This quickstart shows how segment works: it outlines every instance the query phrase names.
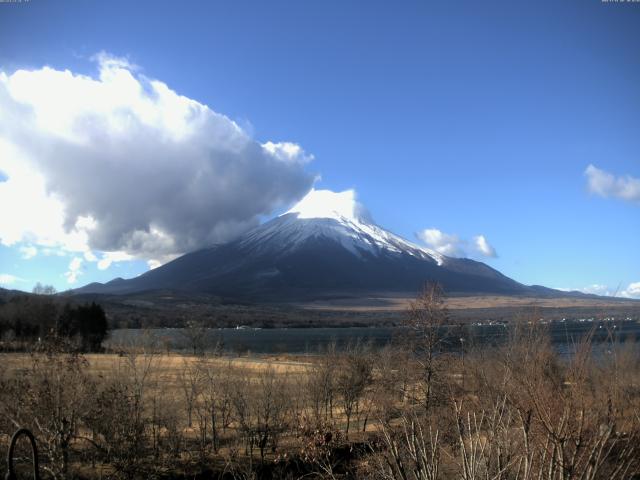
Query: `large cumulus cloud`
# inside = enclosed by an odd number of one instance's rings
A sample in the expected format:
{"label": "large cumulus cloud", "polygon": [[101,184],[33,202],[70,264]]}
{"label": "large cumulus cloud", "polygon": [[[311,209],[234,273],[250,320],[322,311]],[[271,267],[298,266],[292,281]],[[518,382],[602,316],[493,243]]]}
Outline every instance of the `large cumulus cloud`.
{"label": "large cumulus cloud", "polygon": [[12,73],[0,72],[0,168],[5,178],[0,184],[0,201],[13,212],[5,216],[0,227],[0,241],[7,246],[21,241],[34,245],[58,246],[73,251],[118,252],[157,263],[176,255],[229,239],[258,222],[258,218],[298,199],[310,189],[314,179],[303,166],[312,158],[294,143],[257,142],[229,118],[194,100],[180,95],[160,81],[147,78],[124,60],[99,55],[97,76],[91,77],[45,67],[37,70],[20,70]]}

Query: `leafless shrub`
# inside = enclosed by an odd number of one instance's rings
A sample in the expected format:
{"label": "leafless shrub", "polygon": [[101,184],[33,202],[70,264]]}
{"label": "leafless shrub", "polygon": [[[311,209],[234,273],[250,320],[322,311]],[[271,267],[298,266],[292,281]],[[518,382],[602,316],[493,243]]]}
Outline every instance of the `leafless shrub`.
{"label": "leafless shrub", "polygon": [[323,478],[336,479],[336,471],[342,460],[336,454],[336,450],[342,445],[343,441],[342,433],[331,424],[322,422],[318,423],[312,423],[306,422],[299,426],[298,431],[297,439],[300,444],[300,449],[299,454],[302,460],[308,464],[311,468],[313,473]]}
{"label": "leafless shrub", "polygon": [[210,328],[207,328],[203,322],[193,321],[194,320],[186,322],[184,327],[180,331],[193,355],[203,355],[209,346],[211,351],[217,353],[221,345],[220,339],[215,337]]}
{"label": "leafless shrub", "polygon": [[[629,479],[640,474],[640,358],[637,347],[612,344],[595,352],[589,335],[575,343],[571,357],[560,357],[553,347],[546,326],[528,318],[513,327],[506,345],[490,350],[467,349],[463,368],[460,356],[443,354],[442,330],[446,314],[438,288],[429,286],[412,307],[412,349],[391,347],[373,351],[369,345],[356,342],[338,354],[334,348],[289,370],[289,364],[274,366],[268,358],[239,368],[237,360],[201,355],[196,358],[165,357],[166,365],[143,342],[120,353],[111,370],[89,368],[84,358],[53,345],[0,372],[0,440],[4,442],[13,429],[23,425],[34,430],[50,477],[71,478],[78,463],[101,464],[95,475],[116,478],[152,478],[213,464],[230,478],[253,478],[272,470],[282,476],[308,472],[312,478],[343,478],[347,462],[366,478],[426,480],[453,478],[464,480],[564,480]],[[359,451],[359,441],[370,443]]]}
{"label": "leafless shrub", "polygon": [[28,428],[36,434],[41,449],[49,461],[41,467],[49,472],[53,478],[60,479],[70,478],[69,463],[74,440],[78,438],[82,413],[89,407],[93,385],[85,373],[86,362],[82,356],[72,353],[66,353],[57,346],[42,353],[38,352],[31,355],[28,366],[19,375],[4,380],[1,386],[0,405],[0,415],[15,428]]}
{"label": "leafless shrub", "polygon": [[401,425],[399,429],[392,429],[386,421],[379,424],[385,449],[380,456],[383,461],[379,462],[379,477],[386,480],[396,479],[409,480],[437,480],[440,473],[440,463],[441,449],[439,432],[428,427],[427,433],[419,418],[411,415],[403,415],[401,419]]}
{"label": "leafless shrub", "polygon": [[187,415],[187,425],[190,429],[193,425],[193,411],[202,386],[202,376],[203,372],[200,365],[187,359],[183,359],[181,368],[178,374],[178,383],[183,397]]}
{"label": "leafless shrub", "polygon": [[[637,413],[637,406],[627,400],[620,402],[620,378],[615,362],[610,364],[594,361],[590,335],[586,337],[576,346],[576,352],[570,360],[561,361],[552,347],[544,326],[532,321],[515,327],[511,340],[497,355],[495,361],[484,361],[484,371],[477,375],[478,387],[487,393],[478,396],[476,402],[481,409],[481,418],[468,412],[463,416],[467,423],[487,435],[485,453],[500,447],[498,432],[482,424],[486,418],[488,396],[504,395],[505,406],[501,412],[501,431],[510,433],[509,443],[518,447],[516,452],[509,452],[509,468],[503,460],[502,466],[511,473],[505,477],[500,467],[491,471],[498,478],[514,478],[523,479],[541,478],[549,480],[571,478],[591,479],[600,478],[607,472],[607,478],[625,478],[638,468],[636,441],[639,427]],[[597,378],[604,367],[607,371],[607,380]],[[624,425],[625,434],[619,434],[620,425]],[[467,444],[475,439],[467,437]],[[461,417],[459,407],[456,416]],[[489,458],[484,464],[492,464]]]}
{"label": "leafless shrub", "polygon": [[305,376],[303,390],[306,394],[311,411],[316,423],[327,422],[333,417],[333,410],[336,387],[335,381],[337,364],[336,344],[332,342],[329,346],[326,351],[321,353],[318,360],[314,362]]}
{"label": "leafless shrub", "polygon": [[138,355],[132,352],[120,359],[110,377],[104,378],[95,394],[94,406],[88,410],[85,416],[85,424],[92,433],[91,443],[104,454],[107,462],[111,463],[119,473],[128,478],[135,476],[139,471],[144,461],[148,444],[147,428],[153,419],[148,418],[147,398],[151,387],[151,378],[155,357],[151,354]]}
{"label": "leafless shrub", "polygon": [[214,452],[219,451],[221,432],[225,432],[231,422],[232,404],[231,389],[232,383],[231,379],[232,369],[230,361],[223,364],[212,362],[210,358],[202,358],[195,366],[198,372],[194,379],[198,381],[198,385],[192,386],[192,391],[196,390],[198,397],[195,407],[198,418],[199,440],[202,451],[210,443]]}
{"label": "leafless shrub", "polygon": [[410,369],[411,359],[408,350],[397,345],[389,345],[375,352],[372,358],[374,369],[374,382],[375,386],[371,393],[371,402],[375,408],[374,416],[382,422],[387,423],[394,418],[399,417],[405,408],[408,397],[408,392],[411,381],[411,373]]}
{"label": "leafless shrub", "polygon": [[268,448],[275,452],[279,438],[287,424],[288,404],[286,378],[277,374],[271,367],[258,374],[257,382],[253,383],[247,377],[237,379],[233,386],[232,400],[236,417],[245,442],[245,449],[251,462],[255,446],[259,449],[261,463],[264,463],[266,453]]}
{"label": "leafless shrub", "polygon": [[361,400],[372,381],[373,368],[370,357],[368,356],[369,346],[359,342],[348,346],[342,357],[337,374],[336,383],[336,391],[338,392],[341,404],[346,420],[345,433],[348,438],[351,421],[354,415],[359,415],[361,407]]}
{"label": "leafless shrub", "polygon": [[186,440],[184,432],[181,412],[182,406],[173,399],[160,396],[158,399],[156,409],[154,410],[153,425],[157,433],[157,437],[155,445],[156,456],[154,465],[161,468],[170,468],[179,462],[181,454],[185,449]]}

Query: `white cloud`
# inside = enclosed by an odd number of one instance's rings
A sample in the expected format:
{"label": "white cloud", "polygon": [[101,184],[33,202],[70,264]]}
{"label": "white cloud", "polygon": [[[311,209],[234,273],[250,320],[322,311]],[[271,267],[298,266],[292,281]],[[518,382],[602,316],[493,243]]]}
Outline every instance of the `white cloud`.
{"label": "white cloud", "polygon": [[5,286],[11,285],[16,283],[19,282],[24,281],[21,278],[10,274],[9,274],[4,273],[0,274],[0,285]]}
{"label": "white cloud", "polygon": [[123,68],[133,72],[140,70],[139,66],[132,62],[131,62],[129,58],[122,57],[118,57],[114,56],[103,50],[91,56],[91,60],[101,65],[104,65],[108,67]]}
{"label": "white cloud", "polygon": [[[39,248],[82,255],[86,261],[96,261],[96,252],[120,252],[134,258],[149,260],[155,265],[182,253],[227,240],[258,223],[259,218],[302,197],[311,188],[314,178],[303,166],[313,158],[299,146],[289,142],[257,142],[234,122],[203,104],[178,94],[163,83],[140,75],[130,62],[101,53],[96,58],[100,72],[95,78],[49,68],[0,73],[0,168],[7,178],[0,185],[0,205],[14,205],[6,211],[0,224],[0,243],[9,246],[23,243]],[[98,267],[120,261],[110,253],[101,257]]]}
{"label": "white cloud", "polygon": [[635,298],[640,299],[640,282],[634,282],[636,283],[631,283],[623,290],[619,290],[619,288],[612,288],[603,284],[594,284],[579,288],[557,288],[558,290],[567,291],[578,291],[587,294],[591,294],[603,296],[610,296],[628,298]]}
{"label": "white cloud", "polygon": [[417,238],[423,242],[432,249],[442,254],[453,257],[463,257],[467,256],[469,251],[473,255],[494,258],[498,256],[493,246],[491,246],[484,235],[478,235],[474,237],[472,242],[462,239],[457,234],[448,234],[434,228],[421,230],[416,234]]}
{"label": "white cloud", "polygon": [[608,286],[600,284],[594,284],[578,289],[577,290],[587,294],[592,294],[606,296],[612,296],[613,294]]}
{"label": "white cloud", "polygon": [[69,264],[68,271],[64,274],[67,279],[67,282],[70,284],[76,283],[77,279],[83,273],[81,269],[84,260],[80,257],[74,257]]}
{"label": "white cloud", "polygon": [[[13,207],[3,208],[0,226],[0,243],[9,246],[26,241],[28,246],[34,244],[50,249],[54,249],[64,245],[67,250],[81,251],[87,248],[87,234],[79,228],[64,229],[64,207],[56,195],[48,194],[44,177],[30,165],[28,158],[14,145],[8,141],[5,126],[5,118],[3,115],[0,119],[0,160],[4,170],[8,172],[8,179],[0,184],[0,205]],[[0,72],[0,111],[2,111],[2,76]]]}
{"label": "white cloud", "polygon": [[60,248],[42,248],[40,251],[43,255],[48,256],[55,256],[62,257],[66,256],[70,253]]}
{"label": "white cloud", "polygon": [[640,282],[633,282],[635,283],[630,283],[626,289],[619,293],[621,297],[640,299]]}
{"label": "white cloud", "polygon": [[588,286],[581,289],[582,292],[592,294],[609,296],[611,293],[609,287],[605,285],[598,284],[595,284]]}
{"label": "white cloud", "polygon": [[27,245],[20,247],[20,249],[19,250],[23,259],[30,259],[36,256],[38,252],[37,248],[31,245]]}
{"label": "white cloud", "polygon": [[474,237],[473,241],[474,243],[474,247],[478,253],[486,257],[494,258],[498,257],[495,248],[489,244],[484,235],[479,235]]}
{"label": "white cloud", "polygon": [[314,159],[313,155],[306,154],[302,148],[297,144],[289,142],[282,142],[276,143],[269,141],[261,145],[268,153],[281,160],[286,162],[299,163],[308,163]]}
{"label": "white cloud", "polygon": [[133,257],[125,252],[119,251],[113,252],[106,252],[102,254],[102,258],[99,260],[97,265],[99,270],[105,270],[109,268],[113,262],[119,262],[126,261],[134,259]]}
{"label": "white cloud", "polygon": [[640,179],[628,175],[622,176],[618,176],[597,168],[590,164],[585,171],[589,191],[594,194],[604,197],[613,197],[632,202],[640,202]]}
{"label": "white cloud", "polygon": [[151,259],[153,260],[148,260],[147,263],[150,270],[157,268],[163,264],[159,261],[155,260]]}
{"label": "white cloud", "polygon": [[435,228],[425,229],[416,234],[418,238],[435,251],[448,256],[456,257],[465,255],[464,248],[464,243],[457,235],[451,234],[447,234]]}

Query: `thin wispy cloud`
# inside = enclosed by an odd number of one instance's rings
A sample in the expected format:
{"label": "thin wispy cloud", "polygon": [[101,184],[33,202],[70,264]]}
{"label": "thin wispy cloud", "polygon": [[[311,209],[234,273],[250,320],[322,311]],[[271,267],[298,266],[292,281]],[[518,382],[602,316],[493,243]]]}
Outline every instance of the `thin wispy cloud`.
{"label": "thin wispy cloud", "polygon": [[25,281],[23,279],[17,276],[10,274],[4,273],[0,273],[0,286],[4,286],[4,287],[13,285],[19,282]]}
{"label": "thin wispy cloud", "polygon": [[484,256],[491,258],[496,258],[497,254],[495,249],[487,240],[484,235],[479,235],[474,237],[473,244],[476,250]]}
{"label": "thin wispy cloud", "polygon": [[589,165],[584,173],[587,178],[587,186],[589,191],[593,194],[606,198],[610,197],[617,198],[622,200],[640,204],[640,179],[627,175],[616,175],[598,168],[593,165]]}
{"label": "thin wispy cloud", "polygon": [[557,288],[558,290],[565,291],[576,291],[588,294],[617,297],[636,299],[640,299],[640,282],[632,282],[625,288],[618,287],[614,288],[604,284],[593,284],[577,288]]}
{"label": "thin wispy cloud", "polygon": [[26,245],[21,247],[20,248],[19,250],[22,258],[27,260],[33,258],[37,255],[38,251],[39,250],[35,247],[31,245]]}
{"label": "thin wispy cloud", "polygon": [[[99,269],[133,257],[149,261],[155,266],[183,253],[228,240],[258,223],[260,218],[302,197],[312,186],[315,177],[305,170],[305,165],[314,158],[295,143],[270,141],[263,144],[254,139],[233,121],[203,104],[179,94],[161,81],[145,77],[129,61],[103,54],[96,56],[98,74],[95,78],[50,68],[0,73],[0,154],[5,181],[0,182],[0,204],[16,206],[5,213],[0,224],[0,243],[7,246],[29,242],[22,255],[32,257],[38,248],[56,249],[78,255],[81,261],[98,262]],[[70,267],[66,278],[77,281],[79,269]]]}
{"label": "thin wispy cloud", "polygon": [[611,296],[615,294],[615,292],[612,292],[610,288],[606,285],[598,284],[593,284],[579,289],[579,291],[588,294],[602,295],[607,296]]}
{"label": "thin wispy cloud", "polygon": [[64,275],[67,280],[68,284],[73,284],[77,282],[79,276],[81,276],[83,272],[82,273],[83,258],[79,257],[74,257],[69,264],[67,272]]}
{"label": "thin wispy cloud", "polygon": [[583,293],[604,296],[615,296],[616,292],[608,286],[603,284],[593,284],[582,287],[576,288],[558,288],[558,290],[567,291],[575,291]]}

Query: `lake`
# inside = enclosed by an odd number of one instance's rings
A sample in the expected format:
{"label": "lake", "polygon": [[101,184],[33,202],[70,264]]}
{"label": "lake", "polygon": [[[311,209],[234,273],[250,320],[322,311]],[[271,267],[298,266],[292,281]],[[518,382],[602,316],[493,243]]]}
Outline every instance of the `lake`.
{"label": "lake", "polygon": [[[314,354],[334,341],[338,350],[342,349],[350,343],[358,341],[370,342],[374,347],[382,347],[396,340],[400,340],[411,333],[406,329],[399,327],[352,327],[348,328],[292,328],[258,329],[247,328],[231,329],[207,329],[202,342],[206,348],[213,349],[220,341],[225,351],[235,353],[273,354],[278,353]],[[574,345],[591,332],[593,336],[594,348],[607,349],[612,344],[618,344],[640,338],[640,321],[568,321],[551,323],[544,326],[549,332],[553,344],[562,355],[570,355],[574,350]],[[139,345],[146,344],[174,351],[187,351],[190,347],[190,341],[184,329],[173,328],[147,330],[133,329],[117,329],[112,331],[106,343],[107,347],[117,349],[121,346]],[[467,348],[472,345],[490,347],[505,342],[512,327],[500,324],[487,324],[449,327],[443,328],[441,332],[444,342],[449,350],[460,350],[462,344]]]}

